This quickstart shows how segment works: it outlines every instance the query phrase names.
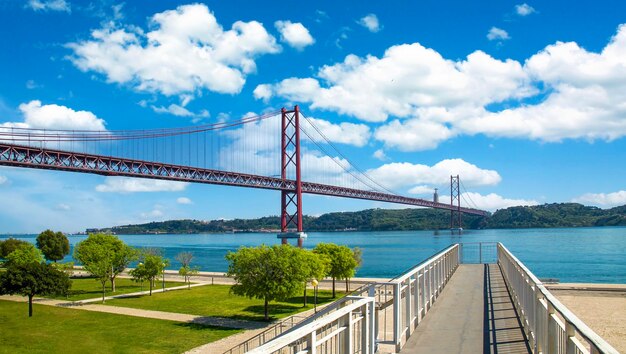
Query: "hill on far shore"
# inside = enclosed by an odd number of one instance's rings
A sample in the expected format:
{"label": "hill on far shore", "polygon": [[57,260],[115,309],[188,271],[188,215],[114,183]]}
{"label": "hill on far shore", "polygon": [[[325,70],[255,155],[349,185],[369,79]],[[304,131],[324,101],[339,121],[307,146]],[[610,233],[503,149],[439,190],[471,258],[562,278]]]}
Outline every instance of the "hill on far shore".
{"label": "hill on far shore", "polygon": [[[605,209],[573,203],[555,203],[533,206],[517,206],[499,210],[486,218],[472,215],[463,215],[463,226],[467,229],[531,228],[614,226],[626,226],[626,205],[609,209]],[[449,225],[450,213],[443,210],[409,208],[405,209],[370,209],[354,212],[337,212],[324,214],[318,217],[304,216],[304,228],[308,231],[396,231],[446,229]],[[280,219],[277,215],[252,219],[214,220],[209,221],[191,220],[174,220],[134,225],[127,225],[101,229],[88,229],[87,232],[112,232],[118,234],[151,234],[162,233],[183,234],[233,232],[274,232],[280,228]]]}

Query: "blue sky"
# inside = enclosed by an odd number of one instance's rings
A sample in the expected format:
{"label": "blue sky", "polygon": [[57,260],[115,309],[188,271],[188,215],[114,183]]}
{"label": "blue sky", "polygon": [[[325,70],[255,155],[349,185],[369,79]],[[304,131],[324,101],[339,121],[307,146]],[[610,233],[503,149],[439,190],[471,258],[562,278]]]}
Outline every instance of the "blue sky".
{"label": "blue sky", "polygon": [[[198,125],[299,104],[350,159],[383,184],[400,193],[429,198],[433,187],[445,189],[450,174],[460,174],[471,199],[479,207],[492,210],[512,205],[575,201],[604,208],[626,204],[625,169],[626,141],[626,5],[620,1],[444,1],[345,1],[293,2],[211,1],[196,3],[174,1],[140,2],[50,0],[0,1],[0,125],[37,128],[142,129]],[[180,218],[212,219],[276,215],[279,210],[279,193],[271,191],[137,180],[121,180],[92,175],[8,168],[0,168],[0,232],[38,232],[48,227],[70,232],[86,228]],[[308,196],[304,200],[305,214],[397,206],[379,203]]]}

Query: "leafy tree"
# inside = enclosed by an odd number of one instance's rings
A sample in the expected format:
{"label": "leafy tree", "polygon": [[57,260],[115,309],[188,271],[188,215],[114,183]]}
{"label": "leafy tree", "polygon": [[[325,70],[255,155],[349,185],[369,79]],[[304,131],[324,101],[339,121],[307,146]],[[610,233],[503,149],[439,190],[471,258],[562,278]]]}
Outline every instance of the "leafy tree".
{"label": "leafy tree", "polygon": [[37,249],[33,244],[29,243],[26,243],[18,245],[20,246],[6,256],[7,264],[11,264],[22,265],[33,263],[39,263],[43,262],[44,258],[40,250]]}
{"label": "leafy tree", "polygon": [[54,232],[50,230],[46,230],[39,234],[36,240],[37,247],[42,251],[44,255],[47,260],[56,262],[64,258],[70,251],[70,247],[68,238],[61,232]]}
{"label": "leafy tree", "polygon": [[319,281],[325,277],[329,269],[330,261],[326,255],[322,254],[314,253],[311,251],[297,248],[300,258],[298,261],[300,265],[300,272],[303,278],[304,284],[303,306],[307,306],[307,284],[314,279]]}
{"label": "leafy tree", "polygon": [[18,248],[22,245],[29,244],[29,242],[24,241],[13,238],[10,238],[5,240],[0,243],[0,258],[2,258],[6,259],[8,255]]}
{"label": "leafy tree", "polygon": [[193,258],[193,254],[190,252],[181,252],[176,256],[176,260],[180,262],[182,266],[179,270],[179,275],[184,276],[185,281],[188,285],[188,289],[190,289],[190,284],[191,284],[190,280],[191,276],[197,275],[199,271],[199,267],[191,267],[190,264]]}
{"label": "leafy tree", "polygon": [[229,263],[228,275],[234,278],[237,283],[230,289],[234,294],[264,300],[264,319],[269,321],[269,302],[275,300],[283,300],[298,293],[302,290],[303,278],[300,268],[298,250],[290,245],[271,246],[262,245],[258,247],[242,247],[236,252],[228,252],[226,258]]}
{"label": "leafy tree", "polygon": [[[116,291],[115,286],[115,280],[118,275],[125,270],[132,261],[136,259],[137,255],[136,251],[131,247],[126,244],[114,235],[106,234],[90,234],[87,239],[82,241],[77,244],[74,253],[74,258],[80,261],[87,268],[87,262],[103,263],[97,266],[97,268],[106,264],[111,268],[107,271],[101,270],[100,273],[102,274],[106,273],[111,284],[112,293]],[[107,257],[107,260],[95,260],[93,256],[98,256]],[[90,252],[99,248],[107,252]],[[101,276],[91,273],[99,279]]]}
{"label": "leafy tree", "polygon": [[[352,249],[353,255],[354,261],[355,259],[356,265],[355,270],[361,266],[362,264],[362,249],[358,247],[356,247]],[[349,292],[349,288],[350,278],[352,277],[347,277],[345,278],[346,284],[346,293]]]}
{"label": "leafy tree", "polygon": [[169,262],[169,261],[153,250],[145,250],[141,253],[140,262],[137,267],[129,272],[132,277],[137,281],[141,281],[148,280],[150,287],[150,296],[152,295],[152,291],[155,285],[155,281],[164,271]]}
{"label": "leafy tree", "polygon": [[99,239],[99,234],[94,234],[77,244],[74,251],[74,258],[80,261],[83,265],[85,270],[97,279],[101,283],[102,289],[102,302],[105,303],[106,285],[107,281],[113,276],[114,262],[114,251],[109,244],[95,241]]}
{"label": "leafy tree", "polygon": [[336,295],[336,279],[346,279],[354,276],[358,264],[353,251],[346,246],[341,246],[330,243],[318,243],[314,249],[313,252],[326,255],[330,261],[330,266],[326,276],[331,276],[333,281],[332,292],[334,298]]}
{"label": "leafy tree", "polygon": [[29,304],[29,317],[32,317],[33,310],[32,303],[33,297],[37,295],[60,294],[66,294],[71,285],[68,275],[55,269],[52,265],[33,262],[24,264],[10,263],[5,272],[0,273],[0,294],[19,294],[24,296],[28,296]]}

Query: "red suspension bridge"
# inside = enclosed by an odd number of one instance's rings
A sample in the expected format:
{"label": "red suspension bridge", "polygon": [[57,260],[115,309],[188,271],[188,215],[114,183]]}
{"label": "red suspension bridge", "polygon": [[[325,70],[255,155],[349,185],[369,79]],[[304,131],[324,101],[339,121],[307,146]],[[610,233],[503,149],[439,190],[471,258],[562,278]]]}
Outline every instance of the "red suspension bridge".
{"label": "red suspension bridge", "polygon": [[451,212],[451,229],[460,227],[460,215],[464,213],[483,216],[488,213],[476,208],[462,207],[459,177],[451,177],[450,204],[399,195],[378,182],[346,157],[326,135],[320,126],[327,122],[305,117],[296,105],[293,110],[283,110],[240,119],[190,127],[143,130],[110,130],[102,131],[56,130],[0,126],[0,165],[18,167],[89,173],[110,176],[122,176],[267,189],[281,191],[281,239],[297,238],[300,245],[304,236],[302,218],[302,197],[303,193],[386,202],[447,210]]}

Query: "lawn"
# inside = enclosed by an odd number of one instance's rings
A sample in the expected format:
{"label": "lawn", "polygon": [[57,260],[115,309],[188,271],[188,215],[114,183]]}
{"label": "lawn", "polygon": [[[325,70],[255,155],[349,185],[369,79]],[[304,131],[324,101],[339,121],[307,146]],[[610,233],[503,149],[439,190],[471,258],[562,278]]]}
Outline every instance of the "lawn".
{"label": "lawn", "polygon": [[[74,278],[72,281],[72,286],[67,297],[65,296],[52,296],[52,298],[64,300],[74,301],[102,297],[102,291],[101,284],[97,279],[91,278]],[[128,278],[117,278],[115,282],[116,284],[116,293],[111,292],[110,282],[107,282],[106,296],[118,295],[142,291],[141,284],[135,282]],[[186,285],[184,282],[176,282],[166,281],[165,284],[166,288]],[[155,284],[155,289],[161,289],[162,285],[161,280]],[[143,286],[143,290],[149,290],[149,286],[148,282],[144,282]]]}
{"label": "lawn", "polygon": [[[263,301],[230,294],[230,285],[207,285],[193,288],[189,290],[179,290],[156,295],[151,297],[147,296],[132,297],[107,301],[108,305],[181,313],[205,316],[211,316],[262,321],[264,310]],[[309,289],[307,293],[308,305],[303,308],[302,301],[302,296],[297,296],[281,302],[270,302],[269,314],[274,320],[313,308],[314,299],[313,290]],[[317,303],[321,304],[333,301],[331,291],[319,290]],[[337,295],[343,296],[342,292]]]}
{"label": "lawn", "polygon": [[28,318],[28,304],[0,300],[0,353],[180,353],[203,344],[211,342],[239,332],[238,330],[167,321],[55,307],[35,304],[32,318]]}

